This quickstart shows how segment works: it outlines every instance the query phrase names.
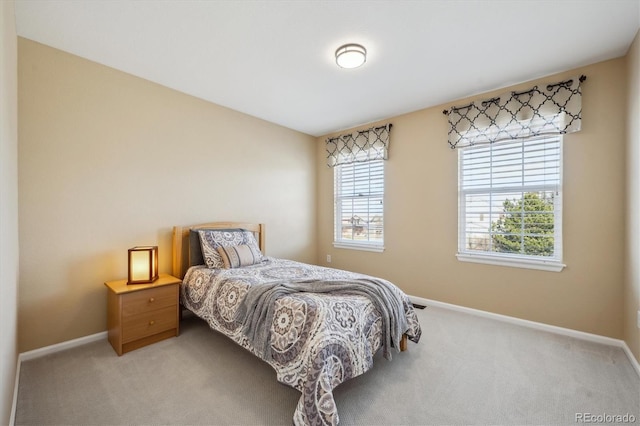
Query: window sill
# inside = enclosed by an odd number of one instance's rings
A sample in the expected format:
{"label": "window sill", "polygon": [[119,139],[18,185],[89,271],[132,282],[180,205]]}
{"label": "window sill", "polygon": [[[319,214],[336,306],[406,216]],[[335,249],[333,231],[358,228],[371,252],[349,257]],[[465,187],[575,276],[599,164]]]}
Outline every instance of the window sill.
{"label": "window sill", "polygon": [[384,245],[370,244],[355,243],[341,242],[333,242],[333,246],[336,248],[345,249],[357,250],[373,252],[384,252]]}
{"label": "window sill", "polygon": [[459,261],[468,262],[487,264],[501,266],[540,270],[554,272],[561,272],[566,265],[558,261],[552,260],[539,260],[519,258],[517,257],[511,258],[504,256],[494,256],[477,254],[459,253],[456,256]]}

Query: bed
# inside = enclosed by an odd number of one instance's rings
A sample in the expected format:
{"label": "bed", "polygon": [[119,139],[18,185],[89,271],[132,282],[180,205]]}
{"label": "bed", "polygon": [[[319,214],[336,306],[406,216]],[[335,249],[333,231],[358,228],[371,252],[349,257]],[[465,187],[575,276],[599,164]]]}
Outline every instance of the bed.
{"label": "bed", "polygon": [[360,274],[265,256],[265,226],[261,224],[230,222],[215,222],[191,226],[173,228],[173,275],[182,278],[180,297],[182,306],[207,322],[212,329],[222,333],[272,366],[276,372],[278,381],[301,391],[301,396],[293,415],[293,423],[297,425],[336,425],[339,419],[332,390],[340,384],[369,370],[373,364],[374,356],[380,349],[388,360],[393,352],[406,349],[407,339],[417,343],[422,331],[412,304],[404,293],[388,281]]}

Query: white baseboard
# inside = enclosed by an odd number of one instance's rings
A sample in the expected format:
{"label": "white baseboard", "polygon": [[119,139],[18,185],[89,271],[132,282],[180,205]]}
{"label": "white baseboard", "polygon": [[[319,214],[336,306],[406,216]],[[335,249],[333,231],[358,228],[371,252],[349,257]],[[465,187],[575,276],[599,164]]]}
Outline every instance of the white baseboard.
{"label": "white baseboard", "polygon": [[15,426],[15,417],[17,406],[17,401],[19,382],[21,362],[20,357],[18,357],[16,362],[17,362],[16,370],[15,375],[14,390],[12,406],[9,421],[9,426]]}
{"label": "white baseboard", "polygon": [[108,334],[107,331],[67,341],[22,353],[19,356],[20,361],[25,361],[37,358],[54,353],[93,342],[102,340],[107,338]]}
{"label": "white baseboard", "polygon": [[640,365],[628,346],[625,341],[608,337],[566,328],[541,323],[475,309],[410,295],[409,297],[412,302],[421,305],[439,307],[445,309],[456,311],[513,324],[566,336],[597,343],[622,348],[640,379]]}
{"label": "white baseboard", "polygon": [[632,352],[625,341],[622,341],[622,347],[630,361],[632,365],[636,371],[639,377],[640,377],[640,364],[633,354]]}

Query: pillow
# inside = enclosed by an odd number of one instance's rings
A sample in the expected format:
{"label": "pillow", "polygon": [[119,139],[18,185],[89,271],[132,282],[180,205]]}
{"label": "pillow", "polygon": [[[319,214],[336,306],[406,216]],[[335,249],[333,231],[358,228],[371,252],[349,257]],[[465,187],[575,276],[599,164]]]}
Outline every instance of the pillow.
{"label": "pillow", "polygon": [[202,253],[204,261],[208,268],[224,268],[224,263],[221,256],[217,250],[220,247],[227,247],[243,245],[251,246],[259,260],[257,261],[262,261],[262,254],[255,238],[252,232],[243,229],[223,230],[204,229],[198,231],[200,238]]}
{"label": "pillow", "polygon": [[240,245],[236,246],[220,246],[217,250],[221,257],[224,264],[224,269],[236,268],[253,265],[261,262],[262,256],[260,252],[255,250],[255,248],[249,245]]}

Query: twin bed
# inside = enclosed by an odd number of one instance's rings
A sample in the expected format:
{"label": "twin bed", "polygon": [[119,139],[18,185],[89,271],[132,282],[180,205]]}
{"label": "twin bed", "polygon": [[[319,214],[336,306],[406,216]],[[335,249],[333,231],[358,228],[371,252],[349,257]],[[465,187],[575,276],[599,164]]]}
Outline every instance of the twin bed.
{"label": "twin bed", "polygon": [[276,372],[278,381],[299,390],[302,394],[294,413],[293,422],[297,425],[336,425],[339,419],[332,391],[338,385],[369,370],[376,352],[382,348],[385,358],[391,359],[393,350],[405,350],[407,338],[417,343],[422,331],[412,305],[404,293],[388,281],[360,274],[265,256],[265,227],[261,224],[230,222],[216,222],[186,227],[173,227],[173,275],[183,279],[180,297],[182,306],[207,322],[212,329],[222,333],[272,366]]}

